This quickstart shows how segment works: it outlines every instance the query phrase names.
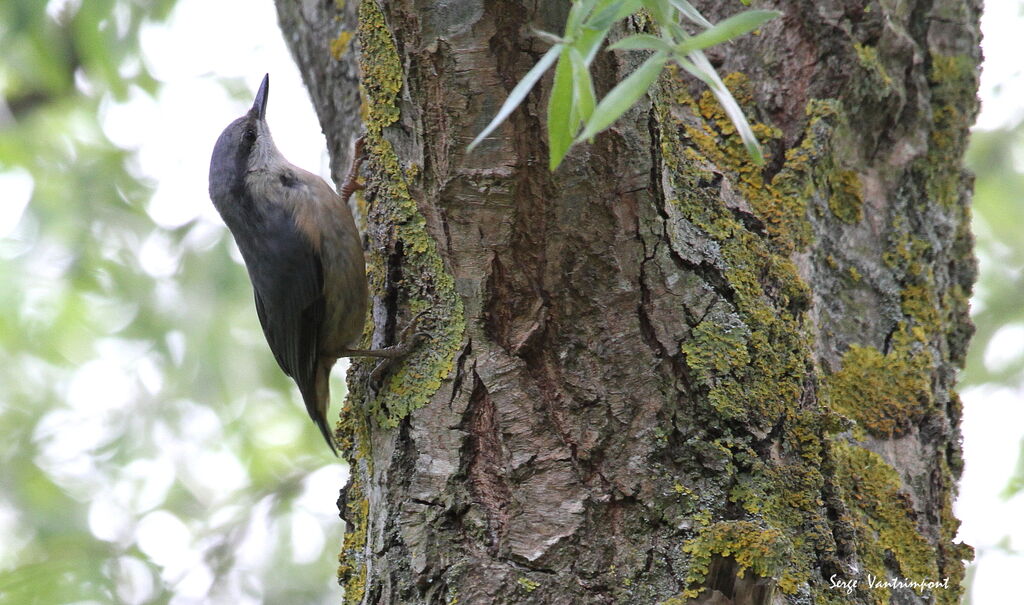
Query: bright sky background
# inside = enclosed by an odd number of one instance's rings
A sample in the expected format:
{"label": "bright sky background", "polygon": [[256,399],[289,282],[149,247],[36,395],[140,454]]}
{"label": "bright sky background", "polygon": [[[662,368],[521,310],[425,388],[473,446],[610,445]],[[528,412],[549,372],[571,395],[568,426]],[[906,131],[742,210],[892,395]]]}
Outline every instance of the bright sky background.
{"label": "bright sky background", "polygon": [[[156,99],[137,89],[125,103],[108,102],[100,110],[104,131],[116,145],[138,150],[138,172],[157,185],[147,210],[160,226],[174,228],[197,219],[214,232],[225,229],[207,194],[209,158],[221,129],[251,107],[251,93],[232,99],[219,80],[236,79],[254,93],[265,73],[271,74],[267,115],[277,147],[292,162],[329,179],[326,145],[306,90],[282,38],[272,2],[244,0],[180,0],[166,24],[150,25],[140,33],[143,56],[152,75],[163,83]],[[162,578],[176,589],[172,605],[185,605],[216,602],[217,587],[212,587],[213,575],[203,560],[204,544],[194,538],[183,521],[163,509],[148,514],[133,528],[124,526],[128,519],[114,498],[100,497],[89,511],[90,530],[101,539],[110,540],[123,530],[134,531],[141,550],[163,568]],[[285,522],[292,524],[292,555],[298,563],[321,557],[333,604],[341,599],[341,590],[336,581],[336,556],[343,529],[335,504],[339,487],[346,481],[344,464],[329,463],[306,478],[303,491]],[[246,478],[238,460],[227,450],[202,454],[201,450],[190,454],[201,462],[193,467],[192,482],[199,491],[230,494]],[[256,574],[270,573],[260,553],[271,552],[268,542],[276,537],[263,503],[248,512],[248,533],[235,564]],[[182,248],[171,248],[167,239],[154,235],[142,248],[140,259],[145,270],[157,279],[174,274]],[[71,393],[104,393],[104,399],[110,402],[110,385],[118,382],[107,366],[98,365],[92,373],[86,367],[75,376],[83,385]],[[221,430],[217,416],[197,412],[196,435]],[[299,422],[308,422],[298,398],[275,403],[290,406],[287,413]],[[136,468],[140,477],[174,476],[173,469]],[[248,602],[244,590],[226,588],[226,593],[234,603]],[[126,602],[145,602],[145,586],[125,598]],[[344,366],[335,369],[335,379],[344,376]]]}
{"label": "bright sky background", "polygon": [[[235,78],[254,92],[265,72],[271,73],[268,118],[278,147],[290,161],[329,179],[324,138],[307,94],[278,29],[274,8],[269,0],[180,0],[168,23],[148,27],[141,35],[143,55],[153,75],[164,83],[156,99],[136,90],[126,103],[106,103],[101,111],[104,130],[115,144],[139,150],[137,172],[158,185],[148,209],[157,224],[171,229],[198,218],[213,234],[224,228],[207,195],[207,174],[210,152],[223,127],[247,110],[252,97],[231,98],[218,80]],[[1020,598],[1019,580],[1024,560],[997,545],[1009,535],[1012,548],[1024,549],[1024,494],[1006,502],[999,497],[1017,460],[1024,429],[1024,397],[1019,389],[981,387],[964,391],[965,415],[963,426],[966,465],[956,510],[963,522],[960,538],[978,548],[978,567],[973,594],[975,605],[1007,603]],[[982,84],[983,109],[978,128],[997,128],[1024,118],[1024,81],[1021,56],[1021,4],[1016,0],[988,0],[983,20],[985,63]],[[154,511],[134,527],[141,549],[156,562],[165,564],[165,575],[180,591],[173,604],[203,603],[212,577],[199,561],[201,554],[181,520],[164,511]],[[312,542],[305,550],[317,557],[326,541],[328,553],[336,549],[342,530],[333,505],[345,472],[341,464],[328,464],[311,476],[296,507],[302,509],[292,520]],[[117,386],[123,383],[115,363],[97,363],[80,369],[69,393],[85,411],[98,404],[89,393],[105,392],[103,405],[117,405]],[[0,206],[0,237],[13,230],[32,192],[32,178],[14,171],[0,175],[5,201]],[[197,465],[195,481],[213,490],[239,479],[238,460],[214,452]],[[111,540],[126,529],[116,498],[98,498],[89,515],[91,529],[100,539]],[[165,241],[156,236],[141,252],[145,269],[156,278],[172,275],[179,262]],[[999,344],[985,355],[995,361],[1009,349],[1024,347],[1024,334],[1010,331],[993,341]],[[140,480],[173,475],[151,465],[127,470]],[[258,552],[268,533],[256,531],[244,552]],[[0,529],[10,540],[17,540],[15,522],[0,517]],[[153,485],[138,492],[160,494],[167,486]],[[197,411],[197,422],[220,422]],[[305,417],[297,400],[290,413]],[[324,564],[334,569],[334,554],[327,555]],[[304,545],[293,544],[299,558]],[[255,519],[266,512],[252,511]]]}
{"label": "bright sky background", "polygon": [[[974,605],[983,605],[1021,602],[1020,576],[1024,566],[1024,556],[1010,553],[1002,544],[1018,551],[1024,548],[1024,493],[1006,501],[1000,496],[1020,457],[1021,441],[1024,436],[1024,384],[1015,389],[1004,387],[979,387],[964,390],[961,394],[965,407],[963,425],[965,466],[955,510],[962,523],[959,538],[976,548],[976,573],[971,597]],[[1021,51],[1022,4],[1017,0],[987,0],[982,21],[984,61],[980,93],[982,108],[976,127],[980,129],[991,129],[1010,126],[1024,118],[1024,62]],[[1014,352],[1024,348],[1024,335],[1019,327],[1008,326],[997,332],[984,356],[986,365],[1015,357]],[[983,257],[979,259],[981,272],[985,272],[988,260]]]}
{"label": "bright sky background", "polygon": [[[157,100],[138,90],[127,103],[107,105],[103,114],[104,130],[117,145],[139,149],[140,170],[159,184],[148,211],[160,225],[174,228],[198,217],[213,224],[223,225],[207,195],[207,178],[210,154],[222,128],[249,109],[253,98],[230,99],[217,79],[237,78],[255,92],[265,72],[270,74],[270,90],[267,113],[277,147],[292,163],[317,173],[326,167],[326,148],[319,124],[298,71],[284,43],[271,2],[180,0],[169,22],[149,27],[140,33],[143,54],[153,76],[164,83]],[[224,27],[224,23],[239,23],[241,27]]]}

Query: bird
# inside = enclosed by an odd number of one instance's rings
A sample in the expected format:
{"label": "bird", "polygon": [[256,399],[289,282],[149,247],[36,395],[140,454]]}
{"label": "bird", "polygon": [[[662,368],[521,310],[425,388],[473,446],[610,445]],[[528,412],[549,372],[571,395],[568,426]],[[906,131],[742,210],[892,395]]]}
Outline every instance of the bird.
{"label": "bird", "polygon": [[[323,179],[288,162],[276,148],[266,118],[270,74],[265,75],[249,111],[225,127],[214,145],[209,172],[209,196],[239,248],[253,288],[257,314],[269,346],[280,368],[296,383],[309,415],[336,456],[337,450],[325,417],[329,407],[329,374],[339,357],[366,356],[394,360],[407,354],[418,339],[374,351],[352,348],[362,335],[369,297],[362,240],[346,200],[358,186],[356,180],[362,156],[362,139],[357,141],[353,162],[339,196]],[[403,340],[414,319],[398,338]]]}

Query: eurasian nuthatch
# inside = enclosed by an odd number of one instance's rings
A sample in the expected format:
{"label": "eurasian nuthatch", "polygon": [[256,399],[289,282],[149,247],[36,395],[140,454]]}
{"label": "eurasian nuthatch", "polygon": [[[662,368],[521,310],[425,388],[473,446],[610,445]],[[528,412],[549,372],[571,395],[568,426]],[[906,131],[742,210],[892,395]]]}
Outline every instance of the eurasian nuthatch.
{"label": "eurasian nuthatch", "polygon": [[281,369],[296,382],[309,414],[332,449],[336,450],[325,419],[329,404],[329,373],[339,357],[364,356],[395,358],[404,355],[410,347],[401,345],[378,350],[350,349],[361,336],[367,309],[368,290],[361,239],[346,200],[354,188],[357,161],[339,197],[323,179],[288,162],[275,147],[265,117],[270,76],[265,76],[250,110],[225,128],[214,146],[209,175],[209,196],[234,237],[246,265],[253,286],[257,313],[269,345]]}

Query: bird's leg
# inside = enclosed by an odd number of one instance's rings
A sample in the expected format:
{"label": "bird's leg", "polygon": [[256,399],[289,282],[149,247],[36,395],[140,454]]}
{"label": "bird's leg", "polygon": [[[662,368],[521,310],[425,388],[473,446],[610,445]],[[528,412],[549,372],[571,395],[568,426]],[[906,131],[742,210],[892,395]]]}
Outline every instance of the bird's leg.
{"label": "bird's leg", "polygon": [[401,332],[398,338],[399,344],[376,350],[344,350],[342,354],[346,356],[358,356],[382,358],[381,362],[377,364],[368,377],[368,385],[379,384],[384,375],[390,370],[399,359],[409,354],[415,346],[428,337],[428,333],[422,332],[413,333],[410,339],[409,334],[426,311],[418,313]]}
{"label": "bird's leg", "polygon": [[365,136],[360,136],[355,142],[352,160],[346,177],[339,191],[339,195],[346,204],[355,191],[363,189],[364,185],[358,182],[359,173],[359,169],[362,163],[365,159]]}
{"label": "bird's leg", "polygon": [[411,341],[394,345],[380,349],[344,349],[335,354],[341,357],[371,357],[378,358],[395,359],[403,357],[409,354],[416,343]]}
{"label": "bird's leg", "polygon": [[380,349],[343,349],[330,355],[334,357],[373,357],[394,360],[408,355],[414,347],[429,335],[424,332],[416,332],[408,339],[409,334],[426,312],[425,310],[417,314],[401,332],[398,337],[399,344],[394,345]]}

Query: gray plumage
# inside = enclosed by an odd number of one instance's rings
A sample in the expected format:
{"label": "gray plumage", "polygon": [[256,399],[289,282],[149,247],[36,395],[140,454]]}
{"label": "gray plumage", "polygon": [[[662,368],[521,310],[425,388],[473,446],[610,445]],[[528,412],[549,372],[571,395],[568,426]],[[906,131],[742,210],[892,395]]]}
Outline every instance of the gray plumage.
{"label": "gray plumage", "polygon": [[270,78],[264,78],[251,110],[225,128],[215,145],[210,165],[209,191],[212,201],[237,242],[254,289],[257,312],[269,345],[281,369],[296,381],[309,414],[333,450],[335,446],[326,422],[329,400],[328,377],[338,357],[353,355],[396,356],[388,351],[359,351],[349,348],[359,339],[364,325],[368,296],[363,254],[359,233],[347,204],[323,179],[289,163],[276,149],[265,118]]}

